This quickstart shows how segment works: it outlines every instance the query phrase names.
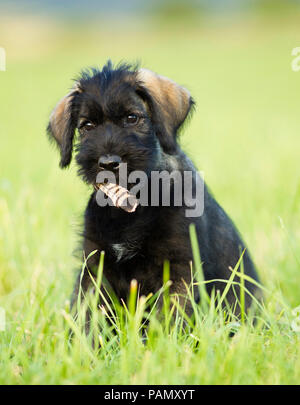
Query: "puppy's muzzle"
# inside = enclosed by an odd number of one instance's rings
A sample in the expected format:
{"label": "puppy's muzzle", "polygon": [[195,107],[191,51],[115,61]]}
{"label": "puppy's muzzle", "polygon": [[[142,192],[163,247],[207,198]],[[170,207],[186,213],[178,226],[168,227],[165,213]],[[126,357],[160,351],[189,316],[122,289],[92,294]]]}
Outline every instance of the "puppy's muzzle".
{"label": "puppy's muzzle", "polygon": [[110,171],[115,171],[119,169],[121,161],[122,161],[121,157],[117,155],[112,155],[107,154],[107,155],[101,155],[98,161],[98,165],[100,169]]}

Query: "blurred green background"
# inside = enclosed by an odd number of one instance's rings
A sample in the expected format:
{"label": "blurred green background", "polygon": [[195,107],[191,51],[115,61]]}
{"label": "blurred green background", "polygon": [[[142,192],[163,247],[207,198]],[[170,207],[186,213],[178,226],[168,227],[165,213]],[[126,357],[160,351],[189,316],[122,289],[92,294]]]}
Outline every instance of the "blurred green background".
{"label": "blurred green background", "polygon": [[300,46],[299,1],[109,1],[81,1],[0,1],[0,46],[6,50],[6,71],[0,71],[0,304],[19,316],[26,306],[34,303],[37,295],[53,289],[51,298],[58,307],[70,295],[74,269],[78,264],[71,254],[77,244],[82,214],[90,191],[77,177],[74,162],[70,170],[61,171],[58,167],[58,154],[49,144],[45,134],[48,117],[55,104],[72,87],[72,80],[83,67],[103,65],[109,58],[116,62],[123,60],[131,62],[140,61],[141,65],[169,77],[188,88],[196,101],[197,108],[181,139],[181,145],[205,174],[205,178],[217,199],[232,217],[246,240],[264,282],[271,290],[280,288],[289,304],[295,306],[300,304],[300,232],[299,228],[300,200],[299,152],[300,148],[300,73],[292,70],[292,49]]}

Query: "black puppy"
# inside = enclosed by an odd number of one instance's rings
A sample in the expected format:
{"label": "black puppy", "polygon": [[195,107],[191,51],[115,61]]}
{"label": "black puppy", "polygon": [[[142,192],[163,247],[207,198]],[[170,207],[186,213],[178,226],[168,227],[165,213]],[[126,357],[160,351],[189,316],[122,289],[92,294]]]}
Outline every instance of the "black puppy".
{"label": "black puppy", "polygon": [[[143,172],[148,180],[154,172],[179,173],[185,183],[184,172],[192,172],[192,187],[196,184],[196,169],[178,145],[177,134],[194,104],[188,91],[167,78],[146,70],[123,64],[114,68],[109,61],[101,70],[93,69],[83,72],[71,91],[58,103],[51,115],[48,130],[50,138],[54,138],[60,149],[61,155],[60,166],[65,169],[71,161],[74,137],[77,129],[76,157],[80,176],[91,186],[98,184],[96,178],[104,170],[116,173],[122,163],[126,163],[128,175],[138,170]],[[160,184],[158,204],[139,205],[130,212],[118,204],[117,197],[113,204],[100,207],[96,190],[92,193],[85,212],[83,250],[86,258],[92,251],[98,250],[88,261],[90,271],[96,273],[101,250],[105,251],[104,275],[118,299],[127,299],[131,280],[136,279],[139,286],[139,295],[146,295],[157,292],[163,284],[163,264],[166,259],[170,262],[171,293],[177,294],[183,305],[187,295],[186,285],[190,285],[192,280],[190,264],[192,257],[189,229],[191,223],[195,223],[205,280],[228,279],[245,246],[232,222],[204,185],[201,196],[195,196],[204,202],[204,210],[193,216],[187,215],[187,205],[184,198],[181,206],[171,201],[168,205],[162,203],[161,194],[164,186]],[[254,266],[246,249],[243,260],[245,274],[258,281]],[[240,291],[230,288],[226,301],[238,311],[236,300]],[[223,291],[226,284],[220,281],[206,284],[208,293],[213,289]],[[84,292],[92,283],[86,270],[81,281]],[[246,281],[246,289],[255,294],[255,285]],[[191,302],[185,302],[185,309],[189,316],[192,312]],[[169,188],[173,198],[176,179]],[[145,187],[151,192],[154,185],[150,181]],[[252,303],[250,297],[246,293],[246,307]],[[79,276],[75,288],[74,297],[78,294]],[[126,198],[131,195],[129,186],[124,193]],[[194,290],[195,299],[199,300],[198,288]]]}

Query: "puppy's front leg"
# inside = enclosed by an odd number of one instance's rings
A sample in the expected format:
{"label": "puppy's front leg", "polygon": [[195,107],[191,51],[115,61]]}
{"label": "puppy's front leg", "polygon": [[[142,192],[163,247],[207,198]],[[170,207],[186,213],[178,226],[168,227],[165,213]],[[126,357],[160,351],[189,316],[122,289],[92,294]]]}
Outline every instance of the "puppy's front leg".
{"label": "puppy's front leg", "polygon": [[[197,304],[200,300],[198,286],[192,284],[196,281],[192,279],[191,269],[186,263],[180,264],[179,263],[175,264],[171,263],[170,268],[170,278],[171,284],[168,293],[166,293],[170,295],[170,298],[176,299],[177,303],[186,314],[190,318],[193,314],[193,307],[192,298]],[[158,303],[161,310],[162,308],[164,299],[164,295],[162,295]]]}
{"label": "puppy's front leg", "polygon": [[[77,276],[72,295],[71,300],[71,311],[75,312],[75,317],[77,317],[78,313],[77,303],[79,299],[80,303],[84,302],[90,289],[93,294],[97,295],[96,299],[97,307],[104,306],[105,308],[105,299],[107,303],[109,300],[107,294],[102,284],[100,287],[100,291],[98,291],[95,285],[97,281],[97,271],[99,266],[100,256],[100,252],[96,245],[85,239],[84,244],[84,251],[85,265],[83,270],[80,270]],[[87,307],[85,317],[85,325],[87,335],[89,332],[89,327],[92,315],[92,311],[87,301]],[[90,255],[92,252],[96,252],[94,254]]]}
{"label": "puppy's front leg", "polygon": [[[84,301],[84,297],[88,290],[93,284],[92,276],[94,279],[97,277],[93,277],[95,271],[98,267],[100,258],[100,253],[99,248],[96,244],[85,238],[83,244],[83,249],[84,253],[83,258],[85,261],[85,266],[82,275],[82,269],[78,274],[74,287],[71,300],[71,307],[72,309],[78,298],[80,291],[81,295],[80,299]],[[94,252],[94,254],[90,253]]]}
{"label": "puppy's front leg", "polygon": [[[76,320],[80,311],[77,304],[79,299],[81,309],[84,308],[84,326],[86,335],[88,336],[91,330],[93,321],[93,312],[102,311],[109,320],[111,316],[113,317],[111,306],[111,299],[107,291],[108,286],[101,282],[100,288],[96,287],[97,278],[95,274],[90,271],[85,267],[84,272],[80,271],[77,277],[71,299],[71,312]],[[97,320],[97,314],[95,313],[96,318]]]}

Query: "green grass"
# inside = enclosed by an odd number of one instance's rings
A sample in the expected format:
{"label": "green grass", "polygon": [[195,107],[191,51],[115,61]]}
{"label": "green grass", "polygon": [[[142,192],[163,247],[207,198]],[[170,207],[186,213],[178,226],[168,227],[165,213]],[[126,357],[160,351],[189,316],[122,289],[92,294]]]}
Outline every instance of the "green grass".
{"label": "green grass", "polygon": [[[300,130],[300,74],[291,70],[291,49],[300,45],[298,22],[291,19],[283,23],[259,19],[201,21],[201,25],[176,29],[135,22],[126,27],[126,36],[121,31],[122,25],[106,27],[97,23],[71,25],[27,18],[1,19],[0,32],[0,46],[5,47],[7,55],[7,72],[0,72],[0,137],[0,306],[6,310],[6,330],[0,333],[0,384],[297,384],[300,380],[300,309],[300,246],[300,174],[299,170]],[[196,309],[196,328],[182,329],[182,317],[177,317],[174,325],[166,318],[161,321],[151,312],[147,340],[143,341],[139,332],[145,312],[149,312],[148,300],[141,298],[134,314],[134,282],[132,303],[118,308],[114,327],[107,323],[101,311],[93,311],[93,338],[102,343],[101,351],[91,345],[91,337],[86,338],[81,328],[84,314],[81,308],[77,323],[73,324],[68,302],[74,279],[74,270],[80,265],[71,254],[77,245],[82,213],[90,191],[77,177],[75,164],[67,171],[59,171],[57,153],[49,145],[44,133],[49,114],[56,101],[67,92],[73,78],[81,68],[91,65],[102,65],[109,57],[113,60],[141,60],[143,65],[173,79],[189,88],[197,103],[197,109],[182,138],[181,144],[205,174],[205,178],[217,199],[235,221],[250,249],[265,288],[265,305],[256,328],[244,316],[240,324],[234,319],[226,319],[219,307],[207,301],[206,312],[202,307]],[[173,304],[172,297],[165,297],[165,316]],[[69,345],[68,334],[70,327],[74,330],[74,343]],[[227,336],[232,327],[238,331],[232,339]],[[166,264],[164,277],[167,281],[168,268]]]}

